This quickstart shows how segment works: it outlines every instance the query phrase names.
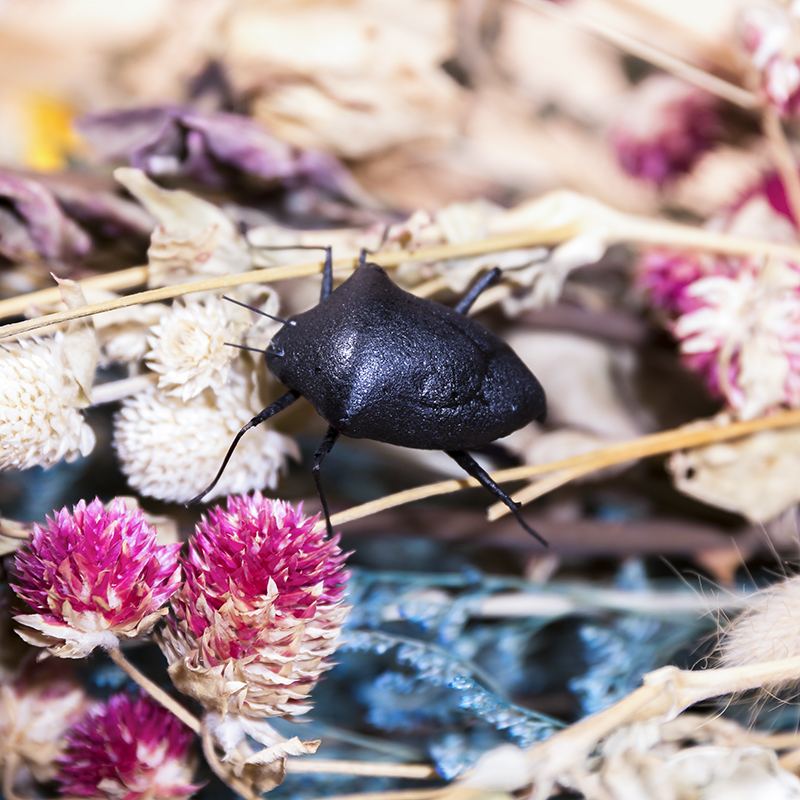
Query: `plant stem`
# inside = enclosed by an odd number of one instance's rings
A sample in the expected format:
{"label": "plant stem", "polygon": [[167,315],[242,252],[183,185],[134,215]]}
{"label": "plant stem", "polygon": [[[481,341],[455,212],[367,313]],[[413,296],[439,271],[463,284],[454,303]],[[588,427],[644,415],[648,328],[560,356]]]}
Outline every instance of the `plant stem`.
{"label": "plant stem", "polygon": [[171,696],[143,674],[126,659],[119,648],[115,647],[107,651],[113,662],[155,700],[172,713],[198,735],[201,730],[201,721],[176,701]]}

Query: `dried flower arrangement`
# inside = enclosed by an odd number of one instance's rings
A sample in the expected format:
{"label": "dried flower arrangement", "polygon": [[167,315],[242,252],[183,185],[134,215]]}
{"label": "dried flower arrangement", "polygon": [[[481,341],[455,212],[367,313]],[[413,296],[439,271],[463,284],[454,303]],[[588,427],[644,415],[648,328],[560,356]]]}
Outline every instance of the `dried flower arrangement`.
{"label": "dried flower arrangement", "polygon": [[[297,5],[165,0],[113,12],[99,0],[81,6],[9,0],[0,12],[0,62],[29,77],[0,91],[0,267],[0,592],[0,778],[8,800],[60,797],[184,798],[233,792],[245,798],[495,798],[760,797],[800,797],[800,741],[790,702],[800,680],[800,642],[794,633],[796,540],[800,438],[800,173],[795,155],[800,107],[800,11],[787,0],[668,8],[652,0],[516,0],[500,4],[415,0]],[[513,495],[551,543],[548,554],[508,520],[502,503],[481,512],[449,502],[415,503],[475,486],[426,453],[360,445],[330,470],[336,537],[298,502],[316,503],[305,469],[314,417],[302,410],[247,433],[201,513],[183,508],[214,476],[235,434],[280,391],[259,355],[286,317],[314,305],[321,263],[303,252],[333,246],[335,280],[350,275],[363,248],[409,292],[448,303],[493,266],[504,274],[474,305],[535,371],[548,391],[549,421],[519,430],[485,455],[495,481],[524,483]]]}

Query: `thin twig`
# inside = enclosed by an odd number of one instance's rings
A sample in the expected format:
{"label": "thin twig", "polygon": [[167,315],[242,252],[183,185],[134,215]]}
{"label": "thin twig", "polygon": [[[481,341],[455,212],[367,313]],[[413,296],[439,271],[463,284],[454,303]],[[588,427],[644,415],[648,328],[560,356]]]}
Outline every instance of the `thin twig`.
{"label": "thin twig", "polygon": [[[496,776],[505,792],[534,785],[545,798],[556,781],[568,787],[570,771],[582,765],[603,739],[626,726],[659,719],[669,720],[696,703],[724,695],[737,694],[768,685],[782,684],[800,678],[800,657],[786,659],[738,667],[691,671],[669,666],[643,676],[643,685],[607,709],[585,718],[526,751],[524,758],[525,769],[518,769],[511,786],[507,775]],[[481,776],[472,771],[442,791],[442,798],[459,797],[463,788],[482,784]]]}
{"label": "thin twig", "polygon": [[[259,269],[237,274],[225,275],[185,284],[154,289],[104,302],[91,304],[69,311],[59,312],[34,319],[3,326],[0,330],[0,339],[46,326],[130,306],[161,301],[189,294],[230,288],[249,283],[270,283],[300,277],[305,277],[321,273],[324,262],[317,261],[296,265]],[[435,246],[411,251],[399,251],[376,254],[373,261],[389,269],[407,261],[430,261],[479,255],[490,252],[556,244],[574,236],[579,232],[578,226],[574,224],[543,230],[539,229],[510,232],[471,242]],[[333,274],[349,273],[357,267],[358,257],[333,260]]]}
{"label": "thin twig", "polygon": [[159,374],[151,372],[101,384],[97,384],[92,387],[91,396],[92,405],[96,406],[117,401],[146,389],[155,384]]}
{"label": "thin twig", "polygon": [[[761,255],[800,261],[800,246],[722,233],[664,221],[631,215],[594,203],[593,208],[582,217],[577,214],[571,224],[550,228],[539,227],[506,233],[471,242],[443,245],[411,251],[398,251],[374,255],[374,261],[387,269],[409,261],[432,261],[481,255],[493,252],[557,244],[573,238],[590,228],[603,227],[606,245],[621,242],[654,245],[683,249],[695,249],[735,255]],[[267,283],[319,274],[322,269],[322,261],[262,269],[152,290],[0,327],[0,339],[25,333],[52,325],[120,308],[165,300],[189,294],[230,288],[247,283]],[[350,273],[356,266],[357,258],[343,258],[334,261],[334,274]]]}
{"label": "thin twig", "polygon": [[340,760],[336,759],[304,758],[291,757],[286,760],[286,773],[306,774],[319,773],[359,776],[405,778],[409,779],[436,779],[438,776],[434,767],[426,764],[410,764],[391,762]]}
{"label": "thin twig", "polygon": [[[598,450],[543,464],[518,467],[494,472],[491,477],[499,483],[524,479],[562,470],[583,468],[580,474],[586,474],[603,468],[673,451],[737,438],[764,430],[785,428],[800,425],[800,410],[791,410],[751,420],[722,424],[710,423],[701,427],[694,423],[674,429],[607,446]],[[473,477],[444,481],[410,489],[357,506],[331,516],[332,525],[339,525],[401,505],[479,485]],[[316,527],[321,530],[325,523],[321,520]]]}
{"label": "thin twig", "polygon": [[[115,291],[131,289],[147,283],[149,270],[148,266],[136,266],[127,269],[86,278],[79,282],[84,290],[89,289]],[[61,301],[61,295],[59,287],[52,287],[5,299],[0,301],[0,319],[16,316],[22,314],[30,308],[55,304]]]}
{"label": "thin twig", "polygon": [[601,38],[622,50],[641,59],[740,107],[751,110],[759,106],[759,101],[755,94],[636,38],[600,22],[581,15],[546,0],[517,0],[522,4]]}
{"label": "thin twig", "polygon": [[172,713],[198,735],[201,731],[201,721],[192,714],[166,692],[143,674],[126,659],[119,648],[113,648],[106,651],[113,662],[155,700]]}
{"label": "thin twig", "polygon": [[779,174],[796,225],[800,227],[800,176],[798,170],[797,161],[786,138],[780,118],[776,110],[770,104],[765,104],[762,110],[762,123],[764,131],[771,153],[772,159]]}

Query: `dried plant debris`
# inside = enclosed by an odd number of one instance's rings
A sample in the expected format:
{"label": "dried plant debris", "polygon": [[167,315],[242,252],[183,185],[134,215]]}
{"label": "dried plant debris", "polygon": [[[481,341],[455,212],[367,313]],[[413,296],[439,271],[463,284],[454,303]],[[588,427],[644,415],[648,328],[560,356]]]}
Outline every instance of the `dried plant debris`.
{"label": "dried plant debris", "polygon": [[[358,794],[440,799],[576,796],[600,800],[800,797],[800,740],[796,734],[800,652],[795,627],[800,409],[800,214],[800,9],[790,2],[673,4],[514,0],[505,4],[404,0],[276,4],[261,0],[156,0],[113,10],[100,0],[5,0],[0,24],[0,300],[0,458],[0,791],[10,800],[84,796],[152,800],[233,794],[303,800]],[[545,387],[549,415],[475,454],[549,541],[548,552],[472,491],[443,455],[364,442],[337,446],[322,470],[336,536],[329,539],[307,469],[324,430],[305,402],[245,434],[203,509],[182,506],[212,481],[238,432],[282,393],[262,355],[285,321],[317,304],[325,247],[332,247],[334,287],[351,273],[363,250],[404,290],[450,306],[494,266],[502,273],[469,310],[516,351]]]}

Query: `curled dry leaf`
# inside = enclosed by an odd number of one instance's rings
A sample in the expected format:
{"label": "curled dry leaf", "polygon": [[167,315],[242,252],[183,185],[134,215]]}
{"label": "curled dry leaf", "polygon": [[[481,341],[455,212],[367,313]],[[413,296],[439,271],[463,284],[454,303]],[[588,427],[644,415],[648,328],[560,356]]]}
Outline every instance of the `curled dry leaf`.
{"label": "curled dry leaf", "polygon": [[800,465],[800,429],[794,428],[780,431],[765,431],[737,440],[675,453],[667,463],[677,489],[704,502],[741,514],[754,523],[766,522],[800,500],[800,487],[796,479]]}

